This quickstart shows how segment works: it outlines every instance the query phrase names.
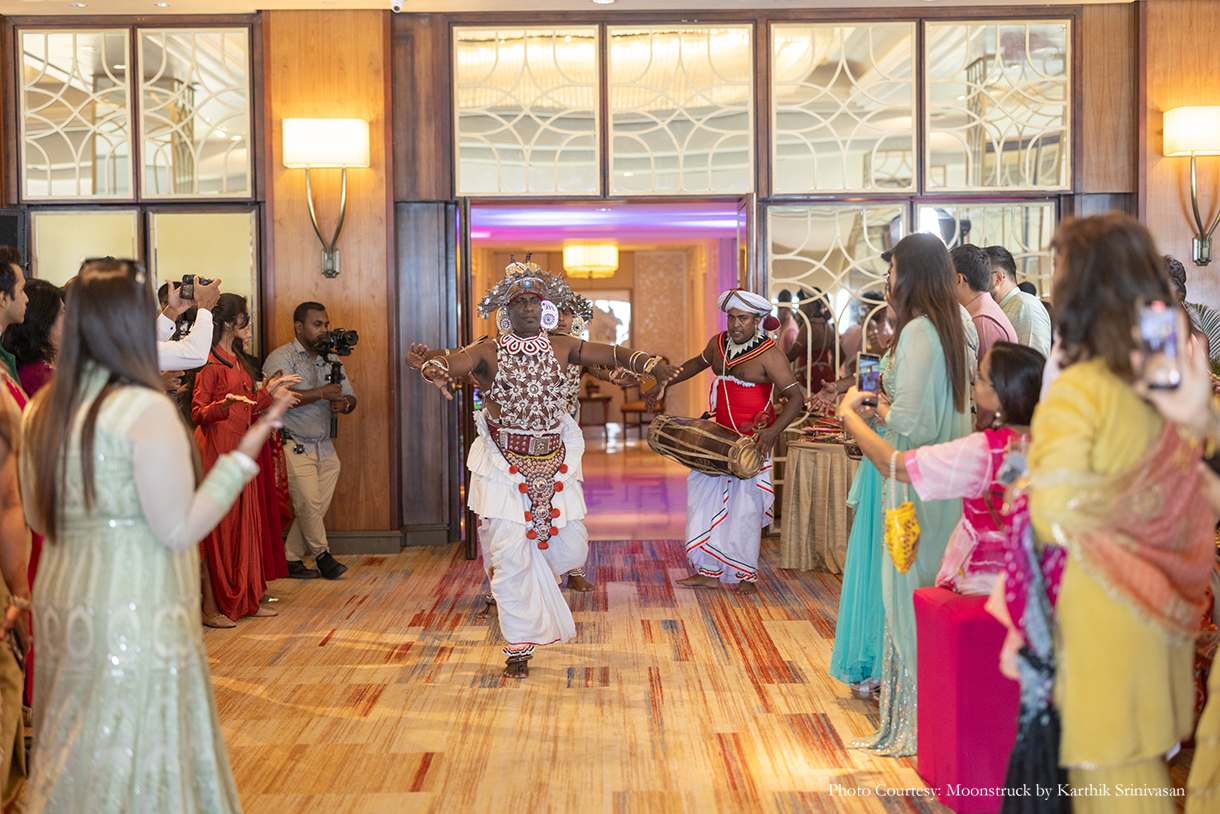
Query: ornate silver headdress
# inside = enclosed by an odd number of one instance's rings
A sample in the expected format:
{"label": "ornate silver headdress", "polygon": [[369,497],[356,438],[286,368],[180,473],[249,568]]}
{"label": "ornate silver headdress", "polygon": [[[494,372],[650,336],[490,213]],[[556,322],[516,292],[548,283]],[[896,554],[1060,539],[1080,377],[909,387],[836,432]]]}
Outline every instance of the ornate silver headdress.
{"label": "ornate silver headdress", "polygon": [[525,262],[515,262],[515,256],[509,257],[512,261],[506,268],[505,275],[486,295],[478,304],[478,313],[485,319],[507,306],[512,299],[522,293],[534,293],[544,300],[556,304],[563,303],[570,289],[560,278],[542,271],[541,267],[529,261],[531,254],[527,253]]}
{"label": "ornate silver headdress", "polygon": [[560,308],[566,308],[572,311],[575,318],[579,318],[586,324],[592,319],[594,310],[593,304],[590,300],[570,289],[566,301],[560,304]]}

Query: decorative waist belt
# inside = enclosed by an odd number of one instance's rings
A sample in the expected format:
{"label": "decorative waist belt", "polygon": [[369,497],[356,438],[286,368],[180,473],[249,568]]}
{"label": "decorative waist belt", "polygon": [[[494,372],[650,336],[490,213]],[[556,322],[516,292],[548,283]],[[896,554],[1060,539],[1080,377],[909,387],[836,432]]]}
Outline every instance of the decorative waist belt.
{"label": "decorative waist belt", "polygon": [[517,488],[529,502],[529,509],[523,512],[523,519],[528,528],[525,536],[543,550],[548,549],[548,539],[560,532],[553,524],[561,512],[552,506],[555,494],[565,488],[556,478],[569,470],[564,461],[566,453],[560,433],[538,434],[505,431],[488,422],[488,430],[493,440],[510,465],[509,474],[523,478]]}
{"label": "decorative waist belt", "polygon": [[562,447],[562,437],[560,433],[537,434],[505,430],[488,422],[487,426],[492,439],[502,451],[533,457],[546,457]]}

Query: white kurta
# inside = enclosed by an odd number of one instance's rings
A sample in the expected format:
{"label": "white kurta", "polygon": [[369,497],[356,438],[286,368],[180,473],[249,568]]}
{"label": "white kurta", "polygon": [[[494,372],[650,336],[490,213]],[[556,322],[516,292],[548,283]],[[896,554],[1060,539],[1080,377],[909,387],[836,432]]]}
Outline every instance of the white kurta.
{"label": "white kurta", "polygon": [[724,583],[757,582],[759,554],[762,528],[771,523],[774,494],[771,482],[772,463],[768,458],[757,476],[747,480],[729,476],[713,476],[692,470],[688,477],[687,538],[686,548],[689,560],[700,574],[717,577]]}
{"label": "white kurta", "polygon": [[557,583],[557,577],[584,564],[588,550],[588,535],[583,523],[586,508],[581,487],[583,437],[575,421],[565,415],[561,422],[567,471],[555,477],[564,488],[556,492],[552,505],[560,514],[551,523],[560,533],[551,537],[544,551],[525,536],[529,529],[524,514],[530,510],[529,497],[518,489],[525,479],[520,472],[515,473],[488,433],[485,412],[474,414],[478,433],[466,462],[472,474],[469,508],[480,516],[479,536],[503,635],[510,646],[542,645],[569,640],[576,635],[571,613]]}

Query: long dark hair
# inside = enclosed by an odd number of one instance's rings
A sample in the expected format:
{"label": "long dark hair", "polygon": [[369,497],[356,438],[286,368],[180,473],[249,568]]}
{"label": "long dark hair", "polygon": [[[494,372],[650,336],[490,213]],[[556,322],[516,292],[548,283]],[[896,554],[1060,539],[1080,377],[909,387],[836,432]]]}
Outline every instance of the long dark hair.
{"label": "long dark hair", "polygon": [[109,373],[104,387],[87,408],[80,439],[84,506],[90,512],[96,499],[93,450],[96,424],[102,405],[110,394],[121,387],[143,387],[159,392],[163,386],[158,364],[153,316],[158,307],[149,276],[136,261],[109,259],[86,261],[66,304],[64,329],[55,378],[34,397],[29,408],[26,442],[22,454],[32,456],[34,477],[34,513],[48,539],[54,540],[62,515],[66,473],[66,460],[77,413],[85,407],[87,367],[92,362]]}
{"label": "long dark hair", "polygon": [[23,323],[9,325],[5,330],[0,344],[15,357],[18,368],[41,362],[54,363],[58,349],[50,342],[50,333],[60,316],[64,301],[63,291],[58,287],[44,280],[32,279],[27,281],[24,289],[28,297],[28,303]]}
{"label": "long dark hair", "polygon": [[966,368],[966,346],[960,306],[955,293],[955,270],[946,246],[936,235],[916,232],[904,238],[892,249],[893,264],[900,271],[891,289],[890,302],[895,312],[896,320],[892,347],[897,348],[903,330],[916,316],[925,315],[931,321],[939,337],[951,386],[954,407],[959,412],[965,413],[968,403],[968,372]]}
{"label": "long dark hair", "polygon": [[[226,329],[242,327],[250,321],[250,316],[245,298],[239,295],[228,293],[222,293],[212,311],[213,324],[212,347],[216,347]],[[253,358],[246,353],[243,340],[234,338],[232,348],[233,352],[254,383],[258,381],[260,372]]]}
{"label": "long dark hair", "polygon": [[1047,360],[1041,353],[1031,348],[1014,343],[1000,341],[993,344],[988,356],[990,360],[990,380],[999,400],[1003,420],[1008,424],[1019,425],[1029,425],[1040,397],[1043,369]]}
{"label": "long dark hair", "polygon": [[1163,259],[1147,229],[1136,220],[1116,212],[1084,218],[1067,218],[1057,229],[1052,244],[1059,255],[1052,294],[1056,320],[1055,326],[1062,342],[1062,349],[1067,365],[1093,357],[1102,358],[1111,372],[1129,382],[1135,377],[1130,364],[1130,352],[1136,349],[1135,335],[1137,302],[1157,300],[1174,303],[1176,299]]}

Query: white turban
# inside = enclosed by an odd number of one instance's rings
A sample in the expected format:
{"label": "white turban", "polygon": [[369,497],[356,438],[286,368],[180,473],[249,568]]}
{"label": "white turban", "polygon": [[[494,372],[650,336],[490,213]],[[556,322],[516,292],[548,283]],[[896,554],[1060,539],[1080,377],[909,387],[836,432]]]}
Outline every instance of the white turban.
{"label": "white turban", "polygon": [[731,289],[722,293],[718,299],[718,308],[726,313],[730,308],[736,308],[765,317],[772,312],[773,307],[769,300],[762,296],[742,289]]}
{"label": "white turban", "polygon": [[777,330],[780,321],[771,316],[773,306],[768,299],[758,294],[741,289],[731,289],[722,293],[718,299],[718,308],[727,313],[730,308],[736,308],[760,316],[768,317],[762,326],[764,330]]}

